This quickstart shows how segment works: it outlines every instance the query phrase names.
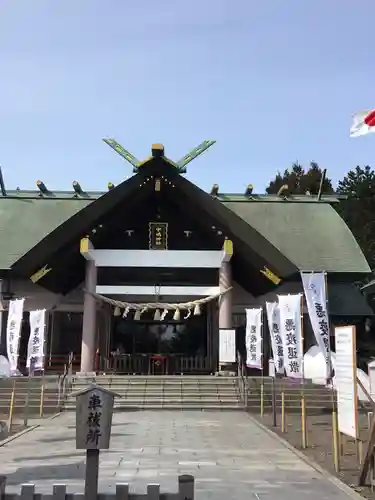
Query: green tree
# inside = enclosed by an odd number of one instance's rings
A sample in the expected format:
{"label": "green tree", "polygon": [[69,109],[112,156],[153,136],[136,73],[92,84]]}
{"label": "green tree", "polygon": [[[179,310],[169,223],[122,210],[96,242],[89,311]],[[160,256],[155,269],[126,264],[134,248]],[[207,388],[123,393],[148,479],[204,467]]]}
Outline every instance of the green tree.
{"label": "green tree", "polygon": [[[288,192],[291,194],[305,194],[308,192],[313,195],[318,194],[323,171],[316,162],[311,162],[309,167],[307,170],[298,163],[294,163],[290,169],[286,169],[282,175],[279,171],[274,180],[271,181],[266,189],[267,194],[277,194],[281,187],[288,184]],[[329,194],[333,193],[332,181],[326,177],[323,184],[322,194]]]}
{"label": "green tree", "polygon": [[343,179],[338,185],[337,193],[348,196],[347,200],[343,200],[337,207],[338,212],[348,225],[363,251],[368,261],[371,268],[375,268],[375,173],[370,166],[360,167],[358,166],[354,169],[349,171]]}

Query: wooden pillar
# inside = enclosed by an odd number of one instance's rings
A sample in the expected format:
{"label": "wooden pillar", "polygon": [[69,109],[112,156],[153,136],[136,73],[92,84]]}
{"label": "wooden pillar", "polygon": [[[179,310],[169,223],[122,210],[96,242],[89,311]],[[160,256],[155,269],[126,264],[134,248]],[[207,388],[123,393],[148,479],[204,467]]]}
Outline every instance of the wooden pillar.
{"label": "wooden pillar", "polygon": [[[96,299],[88,292],[95,293],[96,291],[97,279],[97,269],[93,260],[87,259],[86,262],[85,289],[88,291],[84,293],[83,322],[82,332],[81,365],[80,369],[81,373],[93,372],[94,368],[94,361],[96,346]],[[84,254],[84,250],[89,250],[91,244],[88,238],[83,238],[81,241],[81,253]]]}
{"label": "wooden pillar", "polygon": [[[220,292],[224,292],[228,288],[232,287],[232,276],[231,259],[233,255],[233,245],[231,240],[225,240],[223,247],[223,259],[219,271],[219,282]],[[221,296],[220,295],[218,306],[219,306],[218,317],[218,330],[223,329],[231,329],[232,327],[233,294],[233,290],[230,291]],[[219,330],[217,336],[217,360],[219,357]]]}
{"label": "wooden pillar", "polygon": [[[220,297],[219,302],[219,329],[227,329],[232,328],[232,301],[233,303],[232,294],[232,290]],[[232,276],[231,265],[230,261],[228,262],[222,262],[219,273],[219,284],[221,292],[232,286]]]}
{"label": "wooden pillar", "polygon": [[[219,281],[220,293],[233,286],[232,285],[232,278],[231,259],[233,255],[233,244],[231,240],[225,240],[223,247],[223,258],[219,272]],[[233,289],[219,298],[219,329],[227,329],[232,328],[232,315]]]}

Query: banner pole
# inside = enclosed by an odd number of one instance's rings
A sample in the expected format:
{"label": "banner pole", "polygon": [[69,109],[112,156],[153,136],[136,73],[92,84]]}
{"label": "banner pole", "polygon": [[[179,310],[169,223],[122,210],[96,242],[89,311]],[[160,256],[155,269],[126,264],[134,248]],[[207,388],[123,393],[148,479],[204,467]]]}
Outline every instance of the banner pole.
{"label": "banner pole", "polygon": [[261,399],[260,397],[261,401],[260,400],[261,405],[260,410],[261,414],[261,418],[264,418],[264,330],[263,326],[264,322],[264,311],[262,307],[261,322]]}
{"label": "banner pole", "polygon": [[[330,369],[331,371],[327,380],[327,385],[330,384],[331,386],[332,410],[332,428],[333,450],[333,456],[334,466],[337,473],[340,469],[340,438],[338,426],[338,415],[337,408],[334,385],[333,377],[332,362],[332,356],[330,359]],[[330,342],[331,337],[330,332],[329,309],[328,308],[329,304],[328,297],[328,282],[327,271],[324,272],[325,288],[326,307],[328,322],[328,326],[329,336],[328,341]],[[329,351],[331,354],[331,349]]]}
{"label": "banner pole", "polygon": [[301,405],[301,420],[302,442],[302,448],[307,448],[307,422],[306,412],[305,389],[305,382],[304,359],[304,339],[303,316],[303,304],[304,306],[303,298],[303,294],[301,294],[300,311],[301,338],[302,350],[302,370]]}

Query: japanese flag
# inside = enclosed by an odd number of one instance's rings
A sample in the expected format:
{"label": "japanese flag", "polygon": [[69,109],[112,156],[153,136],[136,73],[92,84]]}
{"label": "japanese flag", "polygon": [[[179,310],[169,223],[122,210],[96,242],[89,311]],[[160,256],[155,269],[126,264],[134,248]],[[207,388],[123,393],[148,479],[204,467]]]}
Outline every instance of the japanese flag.
{"label": "japanese flag", "polygon": [[354,115],[353,120],[352,126],[350,130],[350,137],[357,137],[362,135],[366,135],[366,134],[375,132],[375,109],[371,110],[367,110],[359,112]]}

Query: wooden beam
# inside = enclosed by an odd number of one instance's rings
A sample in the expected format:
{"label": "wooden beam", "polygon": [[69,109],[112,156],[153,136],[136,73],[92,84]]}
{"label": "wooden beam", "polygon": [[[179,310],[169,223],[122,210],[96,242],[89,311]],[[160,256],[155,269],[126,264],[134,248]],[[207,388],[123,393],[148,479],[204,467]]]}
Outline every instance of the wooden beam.
{"label": "wooden beam", "polygon": [[223,248],[223,255],[222,262],[229,262],[231,259],[233,255],[233,243],[231,240],[227,239],[224,241]]}
{"label": "wooden beam", "polygon": [[45,276],[53,269],[48,267],[48,265],[45,265],[36,272],[31,276],[30,275],[30,280],[34,283],[36,283],[42,279]]}
{"label": "wooden beam", "polygon": [[90,251],[94,249],[94,248],[91,241],[90,241],[89,237],[85,237],[80,240],[80,252],[83,257],[87,260],[94,260],[94,258],[90,253]]}

